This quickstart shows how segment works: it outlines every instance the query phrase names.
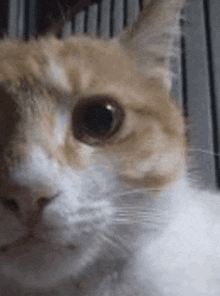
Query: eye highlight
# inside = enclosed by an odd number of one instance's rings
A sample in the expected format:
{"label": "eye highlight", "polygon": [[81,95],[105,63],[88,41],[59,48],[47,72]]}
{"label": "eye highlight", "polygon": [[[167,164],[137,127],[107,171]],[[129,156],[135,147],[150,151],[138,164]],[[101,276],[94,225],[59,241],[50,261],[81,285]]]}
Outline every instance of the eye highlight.
{"label": "eye highlight", "polygon": [[123,122],[124,118],[124,111],[122,107],[113,99],[107,96],[94,96],[87,98],[81,98],[76,105],[73,111],[73,131],[75,138],[81,141],[91,145],[100,144],[104,141],[108,139],[118,132]]}

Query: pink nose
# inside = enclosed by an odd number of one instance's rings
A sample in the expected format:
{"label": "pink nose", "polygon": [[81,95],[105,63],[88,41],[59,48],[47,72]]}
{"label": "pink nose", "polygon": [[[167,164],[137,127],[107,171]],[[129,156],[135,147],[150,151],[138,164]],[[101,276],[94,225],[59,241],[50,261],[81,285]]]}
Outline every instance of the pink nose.
{"label": "pink nose", "polygon": [[6,186],[1,186],[0,193],[0,200],[4,208],[9,211],[16,215],[19,220],[24,224],[29,227],[33,227],[39,221],[42,214],[43,210],[57,195],[47,195],[42,195],[42,190],[39,190],[39,192],[33,191],[24,187],[7,184]]}

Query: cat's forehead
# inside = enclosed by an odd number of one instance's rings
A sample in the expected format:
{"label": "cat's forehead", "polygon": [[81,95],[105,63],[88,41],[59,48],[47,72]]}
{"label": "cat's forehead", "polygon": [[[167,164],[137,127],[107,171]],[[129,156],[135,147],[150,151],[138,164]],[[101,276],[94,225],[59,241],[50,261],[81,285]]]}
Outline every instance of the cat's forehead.
{"label": "cat's forehead", "polygon": [[25,81],[26,87],[34,88],[40,85],[51,86],[66,92],[85,92],[98,84],[102,84],[123,82],[131,80],[131,75],[134,67],[130,60],[118,46],[112,42],[99,40],[87,37],[73,37],[66,41],[59,40],[55,38],[51,37],[35,41],[31,41],[27,43],[6,40],[0,44],[0,66],[1,70],[0,75],[0,81],[10,83],[14,86],[22,87]]}
{"label": "cat's forehead", "polygon": [[[102,40],[95,38],[82,36],[80,37],[72,37],[67,40],[60,40],[53,37],[29,41],[28,43],[6,40],[0,43],[0,83],[13,94],[13,100],[16,101],[23,107],[38,105],[39,110],[43,109],[43,113],[49,109],[65,107],[70,110],[73,108],[73,104],[80,98],[96,95],[106,95],[114,98],[125,106],[134,105],[138,108],[154,105],[160,95],[160,90],[165,91],[159,80],[148,78],[144,75],[136,71],[134,63],[129,55],[113,40]],[[164,105],[162,101],[160,106]]]}

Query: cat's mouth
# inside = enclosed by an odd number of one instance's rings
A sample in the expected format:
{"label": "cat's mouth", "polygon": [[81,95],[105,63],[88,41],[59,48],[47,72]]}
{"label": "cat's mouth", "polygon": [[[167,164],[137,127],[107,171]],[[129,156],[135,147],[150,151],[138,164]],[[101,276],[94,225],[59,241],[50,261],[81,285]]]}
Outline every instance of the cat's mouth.
{"label": "cat's mouth", "polygon": [[[44,240],[46,239],[36,238],[33,234],[29,234],[9,244],[4,245],[0,247],[0,255],[4,255],[4,254],[11,257],[15,257],[20,256],[31,251],[34,248],[39,245],[44,244],[48,244],[48,241]],[[76,246],[73,244],[71,244],[67,246],[69,250],[75,250]]]}
{"label": "cat's mouth", "polygon": [[16,241],[9,244],[4,245],[0,247],[0,253],[5,253],[9,252],[14,249],[16,249],[23,246],[30,244],[33,239],[36,240],[32,234],[29,234],[17,240]]}

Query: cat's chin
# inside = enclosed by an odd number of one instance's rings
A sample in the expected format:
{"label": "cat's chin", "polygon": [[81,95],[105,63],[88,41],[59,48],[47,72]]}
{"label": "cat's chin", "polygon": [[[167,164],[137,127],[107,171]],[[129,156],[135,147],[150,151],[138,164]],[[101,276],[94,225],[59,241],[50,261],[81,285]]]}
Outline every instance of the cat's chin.
{"label": "cat's chin", "polygon": [[33,240],[21,246],[16,246],[0,254],[1,266],[1,273],[10,278],[18,282],[24,286],[48,289],[63,281],[70,277],[77,277],[87,265],[95,260],[97,252],[97,246],[93,245],[93,242],[76,246],[72,244],[64,245],[54,245],[50,243],[42,241],[35,241]]}

